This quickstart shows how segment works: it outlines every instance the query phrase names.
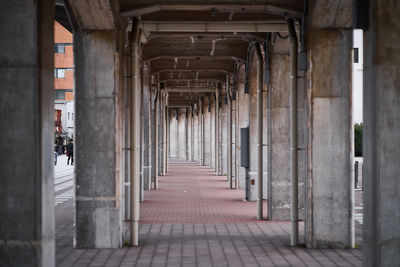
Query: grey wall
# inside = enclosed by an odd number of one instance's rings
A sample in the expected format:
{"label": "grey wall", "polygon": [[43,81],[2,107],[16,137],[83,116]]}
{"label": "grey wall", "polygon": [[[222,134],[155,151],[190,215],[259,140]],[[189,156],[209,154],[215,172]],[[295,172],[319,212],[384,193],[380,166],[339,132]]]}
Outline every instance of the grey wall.
{"label": "grey wall", "polygon": [[0,266],[55,266],[54,213],[53,201],[54,187],[53,183],[54,141],[54,108],[53,101],[54,95],[53,26],[54,14],[53,1],[45,1],[27,2],[16,4],[10,1],[3,1],[0,10],[1,25],[0,32],[2,40],[0,44],[0,115],[2,119],[0,130],[0,135],[2,142],[2,152],[0,156],[1,177],[0,182],[0,241]]}

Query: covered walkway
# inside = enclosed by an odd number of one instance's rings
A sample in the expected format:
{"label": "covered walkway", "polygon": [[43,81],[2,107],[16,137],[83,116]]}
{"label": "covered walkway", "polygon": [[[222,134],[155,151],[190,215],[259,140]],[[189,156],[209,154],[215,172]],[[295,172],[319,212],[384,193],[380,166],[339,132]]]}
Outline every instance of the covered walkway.
{"label": "covered walkway", "polygon": [[[141,243],[139,247],[126,247],[119,249],[72,249],[72,213],[73,209],[71,201],[62,205],[57,213],[57,266],[361,266],[361,249],[307,249],[300,247],[296,248],[290,247],[288,237],[290,229],[290,222],[257,221],[254,215],[257,203],[242,201],[243,191],[227,189],[226,176],[216,176],[210,168],[192,163],[175,163],[169,165],[169,174],[160,178],[159,190],[146,191],[145,200],[141,206],[141,221],[139,232]],[[301,234],[304,226],[301,224]]]}
{"label": "covered walkway", "polygon": [[145,200],[141,206],[141,222],[146,223],[195,223],[218,222],[222,223],[237,222],[250,222],[256,220],[256,203],[243,201],[244,190],[230,190],[225,176],[216,176],[214,171],[207,166],[201,166],[195,163],[175,163],[171,164],[167,176],[159,176],[159,190],[153,190],[145,192]]}

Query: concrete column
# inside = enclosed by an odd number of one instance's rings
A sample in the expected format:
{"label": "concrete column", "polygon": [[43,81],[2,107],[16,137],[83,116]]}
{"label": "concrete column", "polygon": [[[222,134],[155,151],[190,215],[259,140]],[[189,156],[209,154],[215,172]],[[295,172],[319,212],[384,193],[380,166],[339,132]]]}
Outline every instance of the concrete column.
{"label": "concrete column", "polygon": [[196,120],[195,122],[196,116],[196,112],[194,108],[194,105],[193,104],[191,110],[192,110],[191,114],[192,114],[190,130],[191,128],[191,140],[190,138],[191,144],[191,148],[190,153],[191,151],[191,155],[190,157],[192,162],[197,160],[195,158],[196,153],[195,148],[196,150],[196,135],[195,133],[197,132],[195,128],[196,126]]}
{"label": "concrete column", "polygon": [[209,116],[207,117],[209,121],[209,135],[207,135],[209,139],[208,143],[209,155],[209,163],[208,165],[215,170],[215,155],[214,157],[215,149],[215,142],[214,144],[215,138],[215,104],[215,100],[213,94],[209,99],[209,105],[208,110],[209,110],[208,114]]}
{"label": "concrete column", "polygon": [[202,97],[200,97],[199,104],[200,108],[199,119],[200,137],[199,136],[200,142],[199,141],[200,146],[200,165],[205,165],[204,160],[204,113],[203,115],[204,109],[204,103]]}
{"label": "concrete column", "polygon": [[228,106],[229,105],[225,104],[225,99],[226,95],[225,95],[222,103],[221,114],[221,165],[221,175],[223,175],[227,176],[228,166],[227,168],[228,162],[227,155],[228,149],[227,147],[228,137],[227,133],[228,129],[228,119],[227,115],[228,111]]}
{"label": "concrete column", "polygon": [[3,0],[0,10],[1,23],[0,32],[1,40],[0,45],[0,115],[2,119],[2,126],[0,130],[0,135],[2,142],[2,152],[0,156],[0,167],[1,171],[0,186],[0,266],[55,266],[54,213],[53,201],[54,187],[53,167],[54,157],[54,106],[53,102],[54,94],[53,86],[54,81],[53,38],[54,5],[53,1],[41,1],[18,3]]}
{"label": "concrete column", "polygon": [[187,145],[187,159],[188,161],[192,161],[192,155],[191,157],[192,151],[192,145],[191,147],[192,141],[192,108],[187,108],[186,115],[186,127]]}
{"label": "concrete column", "polygon": [[158,78],[157,81],[157,88],[155,92],[155,95],[151,101],[153,102],[152,123],[152,164],[151,162],[152,168],[152,175],[153,189],[158,189],[158,168],[159,164],[158,159],[159,155],[159,142],[158,138],[159,134],[159,112],[160,92]]}
{"label": "concrete column", "polygon": [[328,29],[311,29],[309,42],[310,50],[310,74],[311,80],[308,90],[309,138],[308,153],[309,157],[308,172],[309,173],[307,199],[306,238],[307,246],[318,247],[352,247],[354,240],[354,223],[352,214],[353,200],[353,181],[351,177],[352,148],[351,90],[351,62],[352,30]]}
{"label": "concrete column", "polygon": [[215,112],[215,153],[215,167],[216,175],[219,175],[219,145],[220,141],[219,136],[219,90],[217,87],[216,91]]}
{"label": "concrete column", "polygon": [[210,163],[214,160],[212,160],[212,150],[211,152],[212,144],[212,135],[211,130],[212,132],[211,124],[212,126],[211,117],[212,117],[211,110],[211,102],[210,98],[206,98],[206,100],[204,108],[204,137],[204,165],[206,165],[212,167],[213,164]]}
{"label": "concrete column", "polygon": [[169,137],[168,140],[169,150],[168,157],[176,159],[180,157],[179,148],[179,142],[178,131],[179,133],[178,124],[178,119],[177,110],[175,109],[169,109],[170,115],[171,113],[169,120],[169,129],[168,133]]}
{"label": "concrete column", "polygon": [[249,143],[250,163],[248,175],[249,180],[248,187],[248,201],[256,201],[257,199],[258,185],[257,181],[258,167],[258,142],[257,135],[258,137],[257,116],[257,59],[253,48],[249,69],[249,101],[247,102],[249,111],[248,115],[249,125],[249,139],[250,137]]}
{"label": "concrete column", "polygon": [[[289,100],[290,64],[290,58],[288,55],[276,54],[272,54],[270,58],[271,78],[271,83],[268,89],[265,105],[267,106],[267,111],[264,115],[266,116],[265,120],[269,134],[264,135],[264,143],[268,144],[265,154],[269,161],[264,164],[264,168],[268,173],[268,191],[267,195],[268,199],[268,220],[289,220],[290,216],[290,170],[289,166],[290,158],[290,138],[289,134],[290,118]],[[304,150],[298,150],[299,164],[299,169],[298,173],[299,179],[299,218],[304,218],[304,202],[305,160],[306,155]],[[304,120],[304,86],[300,83],[298,94],[298,133],[299,147],[305,147],[304,134],[304,127],[306,127]]]}
{"label": "concrete column", "polygon": [[166,149],[165,166],[165,172],[168,172],[168,161],[170,153],[170,140],[171,136],[170,131],[171,113],[169,109],[168,108],[168,94],[167,96],[167,101],[166,118]]}
{"label": "concrete column", "polygon": [[[151,145],[152,147],[151,136],[151,122],[153,118],[150,116],[151,112],[151,98],[150,94],[151,86],[151,76],[148,68],[145,64],[143,68],[142,85],[143,83],[142,90],[142,116],[141,114],[143,128],[142,126],[142,166],[143,188],[145,190],[151,190],[151,160],[152,153]],[[141,201],[145,200],[144,199],[144,195],[142,192]]]}
{"label": "concrete column", "polygon": [[[238,99],[238,125],[239,129],[242,128],[249,127],[249,94],[244,93],[245,81],[245,68],[244,66],[239,69],[238,80],[238,91],[237,95]],[[250,187],[250,183],[248,180],[248,176],[246,172],[246,168],[240,166],[240,162],[239,161],[238,172],[238,183],[239,189],[246,189],[245,198],[247,201],[248,199]],[[237,137],[241,140],[240,130]],[[238,149],[240,155],[240,143]]]}
{"label": "concrete column", "polygon": [[[114,47],[116,34],[112,31],[99,31],[95,32],[75,32],[74,37],[75,63],[75,77],[76,99],[75,103],[76,115],[76,143],[75,150],[77,160],[75,169],[76,179],[75,243],[78,248],[109,247],[121,247],[121,229],[119,213],[117,202],[119,197],[116,190],[118,186],[116,179],[116,155],[115,132],[116,124],[117,108],[115,104],[116,87],[118,82],[115,73],[115,66]],[[109,235],[110,240],[103,240],[105,229]],[[107,229],[102,228],[105,224]]]}
{"label": "concrete column", "polygon": [[369,28],[365,31],[364,46],[364,63],[366,67],[364,71],[364,127],[363,131],[364,177],[364,217],[363,240],[363,258],[364,266],[400,266],[400,184],[399,180],[400,174],[399,160],[400,150],[400,141],[399,137],[400,127],[400,51],[398,43],[400,39],[399,28],[398,12],[399,8],[396,1],[383,1],[371,0],[369,8]]}

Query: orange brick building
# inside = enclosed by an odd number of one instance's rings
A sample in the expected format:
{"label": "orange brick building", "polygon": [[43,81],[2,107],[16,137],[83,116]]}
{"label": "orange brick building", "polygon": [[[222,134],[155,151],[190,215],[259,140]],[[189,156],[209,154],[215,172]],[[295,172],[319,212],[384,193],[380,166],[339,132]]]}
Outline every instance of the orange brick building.
{"label": "orange brick building", "polygon": [[54,78],[55,98],[55,132],[65,137],[67,136],[73,139],[74,129],[74,74],[73,51],[73,35],[59,23],[55,21],[54,26],[54,69],[55,80]]}

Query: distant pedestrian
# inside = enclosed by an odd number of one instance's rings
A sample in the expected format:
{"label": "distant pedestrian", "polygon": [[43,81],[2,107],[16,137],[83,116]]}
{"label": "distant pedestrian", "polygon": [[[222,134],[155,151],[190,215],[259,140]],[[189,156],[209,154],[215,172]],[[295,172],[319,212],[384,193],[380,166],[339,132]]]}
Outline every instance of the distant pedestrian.
{"label": "distant pedestrian", "polygon": [[67,165],[69,165],[69,162],[71,158],[71,164],[72,166],[74,161],[73,156],[73,147],[72,138],[66,146],[67,155],[68,155]]}

